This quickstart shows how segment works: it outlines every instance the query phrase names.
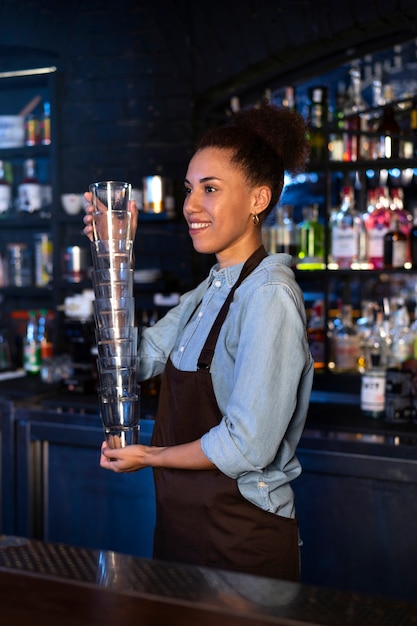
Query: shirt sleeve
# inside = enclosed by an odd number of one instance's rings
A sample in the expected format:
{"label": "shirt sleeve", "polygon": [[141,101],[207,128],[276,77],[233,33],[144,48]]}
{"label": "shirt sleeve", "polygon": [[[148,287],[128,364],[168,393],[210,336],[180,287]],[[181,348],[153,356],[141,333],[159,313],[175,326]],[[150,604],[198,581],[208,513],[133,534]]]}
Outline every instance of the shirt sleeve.
{"label": "shirt sleeve", "polygon": [[138,353],[139,359],[139,379],[142,381],[162,373],[169,356],[177,341],[180,331],[186,323],[201,295],[205,287],[204,283],[197,288],[182,295],[179,304],[168,311],[155,325],[143,329],[141,335]]}
{"label": "shirt sleeve", "polygon": [[[236,330],[232,339],[237,345],[231,392],[222,421],[202,437],[202,448],[207,457],[224,473],[234,479],[248,472],[263,470],[275,459],[279,451],[285,465],[285,448],[288,444],[288,463],[294,456],[294,443],[290,426],[296,411],[299,383],[304,371],[311,366],[307,340],[304,314],[299,309],[300,304],[289,288],[279,284],[264,284],[255,291],[240,314],[236,325],[231,306],[229,329],[233,326]],[[294,428],[294,437],[298,438],[302,431]]]}

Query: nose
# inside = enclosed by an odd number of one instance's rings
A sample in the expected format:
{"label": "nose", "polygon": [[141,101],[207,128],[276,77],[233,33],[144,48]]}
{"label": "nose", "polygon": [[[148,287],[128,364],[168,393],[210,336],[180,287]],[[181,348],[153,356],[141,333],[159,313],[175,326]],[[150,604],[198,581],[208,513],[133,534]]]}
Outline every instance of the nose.
{"label": "nose", "polygon": [[183,214],[190,214],[198,212],[200,209],[200,204],[198,200],[198,195],[195,191],[190,193],[187,193],[184,199],[183,208]]}

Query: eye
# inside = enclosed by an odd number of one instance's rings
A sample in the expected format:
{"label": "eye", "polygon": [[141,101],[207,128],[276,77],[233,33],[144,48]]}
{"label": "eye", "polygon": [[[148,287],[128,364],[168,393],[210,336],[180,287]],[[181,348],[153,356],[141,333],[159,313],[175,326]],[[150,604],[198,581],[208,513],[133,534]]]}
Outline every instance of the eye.
{"label": "eye", "polygon": [[187,195],[191,193],[191,188],[188,186],[184,186],[184,195]]}
{"label": "eye", "polygon": [[208,193],[212,193],[212,192],[216,191],[215,187],[214,187],[210,185],[206,185],[205,187],[205,191]]}

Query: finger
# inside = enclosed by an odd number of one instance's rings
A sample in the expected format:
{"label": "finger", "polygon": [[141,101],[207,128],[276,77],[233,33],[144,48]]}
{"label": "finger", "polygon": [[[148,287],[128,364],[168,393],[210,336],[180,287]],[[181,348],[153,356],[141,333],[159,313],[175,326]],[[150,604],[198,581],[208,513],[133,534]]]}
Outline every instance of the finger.
{"label": "finger", "polygon": [[131,214],[131,228],[133,236],[132,238],[134,238],[137,229],[138,217],[138,212],[136,202],[135,200],[129,202],[129,206],[128,209]]}
{"label": "finger", "polygon": [[92,225],[91,224],[87,224],[83,230],[83,232],[92,242],[94,239],[94,230]]}

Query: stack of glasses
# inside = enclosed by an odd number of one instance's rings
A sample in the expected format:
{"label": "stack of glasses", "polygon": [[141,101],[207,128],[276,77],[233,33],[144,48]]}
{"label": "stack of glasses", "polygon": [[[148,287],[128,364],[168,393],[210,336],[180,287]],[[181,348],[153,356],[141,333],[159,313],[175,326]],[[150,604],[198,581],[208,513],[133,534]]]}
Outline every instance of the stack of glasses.
{"label": "stack of glasses", "polygon": [[91,184],[89,189],[92,194],[93,214],[93,240],[91,244],[92,262],[92,280],[95,298],[93,302],[97,348],[98,393],[102,422],[107,444],[112,448],[118,448],[139,442],[139,387],[137,374],[138,358],[138,332],[135,323],[135,300],[133,294],[133,278],[134,268],[133,243],[131,232],[131,213],[127,210],[131,192],[131,184],[122,182],[107,181]]}

